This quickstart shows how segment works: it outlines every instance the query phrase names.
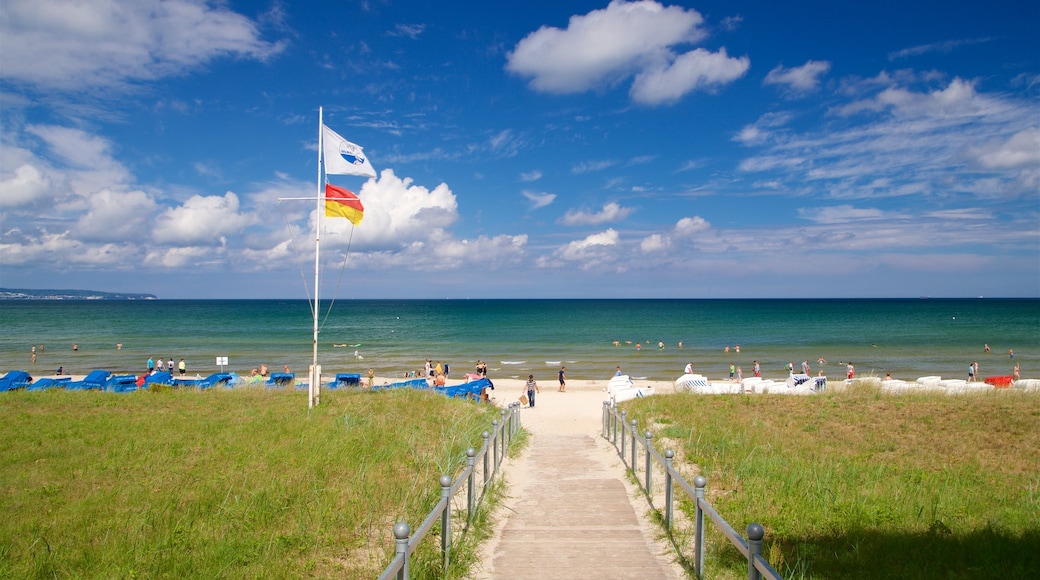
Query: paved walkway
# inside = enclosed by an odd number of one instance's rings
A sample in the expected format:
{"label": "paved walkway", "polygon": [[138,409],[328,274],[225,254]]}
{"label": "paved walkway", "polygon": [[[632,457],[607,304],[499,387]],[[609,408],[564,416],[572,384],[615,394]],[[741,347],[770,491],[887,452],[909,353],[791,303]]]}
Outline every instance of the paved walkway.
{"label": "paved walkway", "polygon": [[502,467],[509,488],[496,516],[499,520],[495,534],[484,549],[484,560],[477,568],[474,578],[482,580],[513,579],[555,579],[588,578],[653,580],[686,578],[680,566],[674,564],[670,545],[655,539],[660,531],[646,519],[647,505],[635,486],[627,481],[621,461],[611,445],[599,437],[604,394],[598,391],[557,393],[544,388],[535,408],[521,410],[522,424],[530,433],[530,443],[521,456],[507,460]]}

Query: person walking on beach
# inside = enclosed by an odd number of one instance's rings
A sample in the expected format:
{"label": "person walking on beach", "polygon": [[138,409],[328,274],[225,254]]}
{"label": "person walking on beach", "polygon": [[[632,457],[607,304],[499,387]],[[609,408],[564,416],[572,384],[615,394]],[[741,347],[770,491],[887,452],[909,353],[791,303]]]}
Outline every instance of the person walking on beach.
{"label": "person walking on beach", "polygon": [[184,376],[186,373],[186,363],[184,358],[181,358],[178,364],[179,375]]}
{"label": "person walking on beach", "polygon": [[526,383],[526,389],[529,409],[535,407],[535,396],[536,392],[541,392],[537,384],[532,375],[530,375]]}
{"label": "person walking on beach", "polygon": [[153,358],[150,357],[147,361],[147,369],[150,374],[154,369],[155,367],[155,363],[153,359]]}
{"label": "person walking on beach", "polygon": [[968,377],[967,381],[972,383],[975,379],[975,364],[973,363],[969,365],[968,373]]}
{"label": "person walking on beach", "polygon": [[730,380],[734,379],[735,375],[735,365],[731,362],[729,365],[729,378]]}
{"label": "person walking on beach", "polygon": [[850,361],[847,365],[847,378],[848,380],[852,380],[854,378],[855,372],[854,366]]}
{"label": "person walking on beach", "polygon": [[560,369],[558,373],[559,387],[559,392],[565,392],[566,386],[565,366]]}
{"label": "person walking on beach", "polygon": [[761,371],[759,362],[755,359],[753,362],[753,373],[754,377],[761,377]]}
{"label": "person walking on beach", "polygon": [[1020,368],[1019,363],[1016,363],[1013,370],[1013,381],[1016,381],[1020,380]]}
{"label": "person walking on beach", "polygon": [[368,387],[371,388],[374,386],[374,372],[373,368],[369,368],[368,371]]}

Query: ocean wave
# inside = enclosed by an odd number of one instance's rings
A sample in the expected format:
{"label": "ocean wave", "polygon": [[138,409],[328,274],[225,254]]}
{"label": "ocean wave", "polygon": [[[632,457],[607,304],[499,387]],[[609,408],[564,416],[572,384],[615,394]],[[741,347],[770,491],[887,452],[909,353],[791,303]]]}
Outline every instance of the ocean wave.
{"label": "ocean wave", "polygon": [[528,361],[499,361],[504,365],[517,365],[524,364]]}

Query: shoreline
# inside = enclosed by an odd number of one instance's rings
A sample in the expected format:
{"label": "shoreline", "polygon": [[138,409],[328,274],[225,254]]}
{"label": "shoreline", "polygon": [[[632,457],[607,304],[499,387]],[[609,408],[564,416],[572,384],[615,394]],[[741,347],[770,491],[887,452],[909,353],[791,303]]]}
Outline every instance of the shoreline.
{"label": "shoreline", "polygon": [[[606,379],[567,379],[565,391],[560,392],[557,378],[536,381],[540,390],[538,396],[549,394],[565,395],[570,392],[588,393],[601,391],[605,400],[609,399],[607,386],[613,376]],[[491,402],[499,406],[518,400],[520,395],[526,392],[526,379],[488,376],[495,388],[489,391]],[[865,383],[899,392],[926,391],[936,392],[937,380],[930,385],[916,383],[917,378],[887,381],[875,376],[854,377],[853,382],[861,384]],[[995,387],[981,380],[965,383],[972,391],[995,390],[1037,390],[1040,386],[1040,379],[1023,378],[1008,387]],[[667,394],[681,392],[676,390],[674,381],[652,380],[632,378],[633,385],[640,388],[652,387],[654,394]],[[689,393],[694,394],[735,394],[742,382],[725,378],[712,379],[708,377],[708,385],[730,387],[729,393]],[[828,389],[843,390],[849,384],[844,377],[828,381]],[[376,385],[381,386],[409,379],[382,377],[376,375],[374,379]],[[787,376],[768,377],[763,373],[762,380],[782,383],[787,380]],[[87,375],[79,374],[65,374],[60,377],[68,377],[70,381],[82,381]],[[327,386],[334,374],[324,376],[322,380],[322,390],[338,390]],[[469,382],[464,379],[448,379],[445,386],[455,386]],[[305,376],[296,378],[295,389],[305,388],[307,384]],[[248,383],[239,387],[267,387],[265,378],[264,382]],[[34,383],[42,379],[53,379],[59,375],[32,376]],[[196,379],[196,374],[186,373],[184,379]],[[114,377],[141,373],[112,373]],[[750,391],[743,394],[763,394],[759,391]],[[964,391],[950,389],[949,393],[959,393]],[[269,387],[274,390],[286,390],[280,387]],[[939,387],[938,392],[946,391],[945,387]],[[240,375],[244,380],[248,380],[248,375]],[[961,382],[957,379],[943,379],[949,381]],[[200,373],[202,379],[208,375]],[[369,389],[366,385],[359,390]]]}

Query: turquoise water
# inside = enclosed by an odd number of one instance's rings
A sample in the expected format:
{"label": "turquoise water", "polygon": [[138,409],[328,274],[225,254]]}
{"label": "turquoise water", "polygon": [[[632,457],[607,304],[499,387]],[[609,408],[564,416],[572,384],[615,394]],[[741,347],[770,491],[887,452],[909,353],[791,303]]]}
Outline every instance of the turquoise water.
{"label": "turquoise water", "polygon": [[[696,371],[715,379],[727,376],[730,361],[750,376],[753,359],[759,360],[765,377],[783,377],[785,363],[806,360],[832,377],[844,376],[844,362],[853,361],[858,375],[891,373],[898,379],[928,375],[966,379],[968,364],[978,359],[981,376],[1010,375],[1015,361],[1021,365],[1023,378],[1040,378],[1040,299],[891,299],[882,300],[339,300],[323,320],[319,337],[319,360],[327,377],[336,372],[363,372],[372,367],[379,376],[398,376],[421,367],[426,358],[450,363],[456,379],[482,359],[488,363],[491,377],[535,377],[550,382],[561,364],[572,379],[608,379],[619,364],[627,374],[652,380],[674,380],[691,361]],[[311,361],[312,319],[307,300],[160,300],[148,301],[0,301],[0,370],[28,370],[36,376],[48,376],[60,365],[76,375],[100,368],[114,372],[140,372],[149,356],[187,360],[190,374],[216,372],[215,357],[229,357],[228,370],[244,373],[265,363],[275,372],[287,364],[301,377]],[[35,365],[30,364],[30,348],[44,343]],[[356,344],[361,359],[354,358],[354,347],[339,348],[332,344]],[[828,361],[822,367],[815,362],[822,356]]]}

